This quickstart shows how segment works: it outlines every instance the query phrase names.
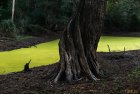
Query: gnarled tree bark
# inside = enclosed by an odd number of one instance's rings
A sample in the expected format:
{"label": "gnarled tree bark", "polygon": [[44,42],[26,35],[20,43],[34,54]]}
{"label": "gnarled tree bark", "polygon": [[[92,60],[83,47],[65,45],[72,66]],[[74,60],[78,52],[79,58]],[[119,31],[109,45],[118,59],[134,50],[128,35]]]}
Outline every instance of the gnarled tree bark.
{"label": "gnarled tree bark", "polygon": [[75,80],[77,81],[79,79],[83,77],[87,77],[89,79],[97,81],[100,74],[100,68],[97,60],[96,53],[97,48],[101,33],[103,24],[103,20],[105,11],[105,0],[80,0],[79,3],[77,10],[73,17],[71,19],[67,27],[64,31],[61,40],[60,38],[59,46],[60,60],[59,65],[57,68],[56,74],[54,77],[54,82],[56,83],[59,81],[66,81],[71,82]]}

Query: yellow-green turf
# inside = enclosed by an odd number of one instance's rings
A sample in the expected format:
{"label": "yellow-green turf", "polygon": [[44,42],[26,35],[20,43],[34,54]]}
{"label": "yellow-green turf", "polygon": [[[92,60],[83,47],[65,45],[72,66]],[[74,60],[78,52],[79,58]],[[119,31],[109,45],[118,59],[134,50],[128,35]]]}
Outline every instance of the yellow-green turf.
{"label": "yellow-green turf", "polygon": [[106,45],[109,45],[112,52],[113,51],[118,51],[116,52],[120,51],[124,51],[124,46],[126,50],[126,51],[131,50],[135,50],[140,49],[140,37],[121,37],[107,36],[103,36],[103,38],[102,36],[98,46],[98,51],[101,52],[108,52],[109,50],[108,51],[108,46]]}
{"label": "yellow-green turf", "polygon": [[[0,74],[4,74],[6,73],[19,71],[23,70],[23,66],[31,59],[32,61],[30,65],[30,67],[32,67],[44,65],[52,64],[60,60],[59,59],[58,44],[59,40],[55,40],[50,42],[44,43],[37,45],[37,48],[33,46],[34,47],[28,48],[24,48],[11,51],[0,52]],[[126,50],[133,50],[140,49],[140,38],[136,37],[119,37],[103,36],[100,41],[99,44],[98,48],[98,52],[108,52],[108,48],[107,45],[109,45],[112,52],[113,51],[123,51],[125,46]]]}

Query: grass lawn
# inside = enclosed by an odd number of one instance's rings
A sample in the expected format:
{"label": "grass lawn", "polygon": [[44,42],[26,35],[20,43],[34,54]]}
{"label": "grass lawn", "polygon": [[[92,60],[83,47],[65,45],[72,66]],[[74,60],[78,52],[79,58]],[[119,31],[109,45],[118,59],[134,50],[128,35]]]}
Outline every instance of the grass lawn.
{"label": "grass lawn", "polygon": [[135,50],[140,49],[140,37],[119,37],[107,36],[103,36],[103,38],[102,36],[98,46],[98,51],[101,52],[108,52],[109,51],[107,45],[109,45],[112,52],[113,51],[124,51],[124,46],[126,50]]}
{"label": "grass lawn", "polygon": [[[33,67],[42,65],[46,65],[54,63],[58,61],[59,60],[58,43],[59,40],[55,40],[50,42],[44,43],[37,45],[37,49],[36,47],[26,48],[24,48],[16,50],[3,52],[0,52],[0,74],[3,74],[11,72],[19,71],[23,70],[23,66],[31,59],[32,61],[30,65],[30,67]],[[123,51],[123,50],[125,46],[126,50],[131,50],[140,49],[140,38],[136,37],[119,37],[103,36],[100,41],[98,48],[98,51],[103,52],[108,52],[108,48],[107,45],[110,45],[111,51]]]}

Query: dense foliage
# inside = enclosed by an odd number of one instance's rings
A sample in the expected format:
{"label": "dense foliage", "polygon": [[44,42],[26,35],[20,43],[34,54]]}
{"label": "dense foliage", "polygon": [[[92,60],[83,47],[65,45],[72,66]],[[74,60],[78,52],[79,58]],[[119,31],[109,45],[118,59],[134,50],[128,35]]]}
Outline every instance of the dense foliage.
{"label": "dense foliage", "polygon": [[[60,30],[62,30],[64,26],[68,21],[72,14],[72,5],[73,3],[68,0],[16,0],[15,13],[14,22],[15,26],[16,24],[17,32],[20,33],[24,34],[23,33],[35,35],[40,34],[38,35],[45,33],[45,32],[40,30],[40,28],[44,29],[49,29],[53,31]],[[11,19],[12,1],[13,0],[2,0],[2,2],[0,2],[0,22],[2,23],[4,20]],[[1,28],[3,28],[2,25]]]}
{"label": "dense foliage", "polygon": [[17,33],[16,32],[16,27],[14,23],[10,20],[2,20],[0,24],[0,37],[10,37],[15,38]]}
{"label": "dense foliage", "polygon": [[70,3],[66,2],[70,0],[17,0],[16,11],[16,22],[20,24],[17,25],[24,26],[32,24],[35,25],[39,25],[46,28],[50,29],[54,28],[55,25],[59,25],[62,26],[66,23],[71,15],[72,5],[71,5],[72,3],[68,4]]}
{"label": "dense foliage", "polygon": [[10,4],[9,6],[10,2],[9,1],[11,0],[1,0],[0,3],[0,23],[1,21],[1,20],[5,19],[9,19],[11,14],[10,7],[9,9]]}
{"label": "dense foliage", "polygon": [[112,31],[136,31],[140,30],[139,26],[140,24],[140,1],[138,0],[108,0],[107,12],[105,22],[105,26],[108,31],[110,29]]}
{"label": "dense foliage", "polygon": [[[16,0],[14,23],[17,29],[16,32],[21,33],[27,34],[31,34],[35,35],[45,33],[44,30],[42,33],[40,29],[40,28],[49,29],[53,31],[55,31],[62,30],[67,22],[68,22],[72,14],[75,9],[74,5],[73,0]],[[107,11],[105,21],[105,31],[122,31],[120,32],[129,31],[139,31],[140,29],[140,1],[138,0],[108,0]],[[12,1],[13,0],[1,0],[0,3],[0,23],[3,24],[5,24],[4,23],[8,25],[7,22],[11,23],[12,22],[7,19],[11,19]],[[3,32],[6,30],[2,31],[5,27],[5,25],[1,25],[0,30],[1,33],[5,33]],[[2,35],[6,35],[8,34],[4,34]]]}

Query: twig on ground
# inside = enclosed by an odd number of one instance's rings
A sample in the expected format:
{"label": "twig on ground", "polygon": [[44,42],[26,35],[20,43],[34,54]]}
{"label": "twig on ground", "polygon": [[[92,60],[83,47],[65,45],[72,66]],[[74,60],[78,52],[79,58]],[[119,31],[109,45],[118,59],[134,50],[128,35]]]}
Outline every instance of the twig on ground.
{"label": "twig on ground", "polygon": [[111,52],[110,46],[108,45],[107,44],[109,52]]}
{"label": "twig on ground", "polygon": [[30,62],[31,64],[31,59],[29,62],[24,65],[24,72],[28,72],[31,71],[29,67]]}

